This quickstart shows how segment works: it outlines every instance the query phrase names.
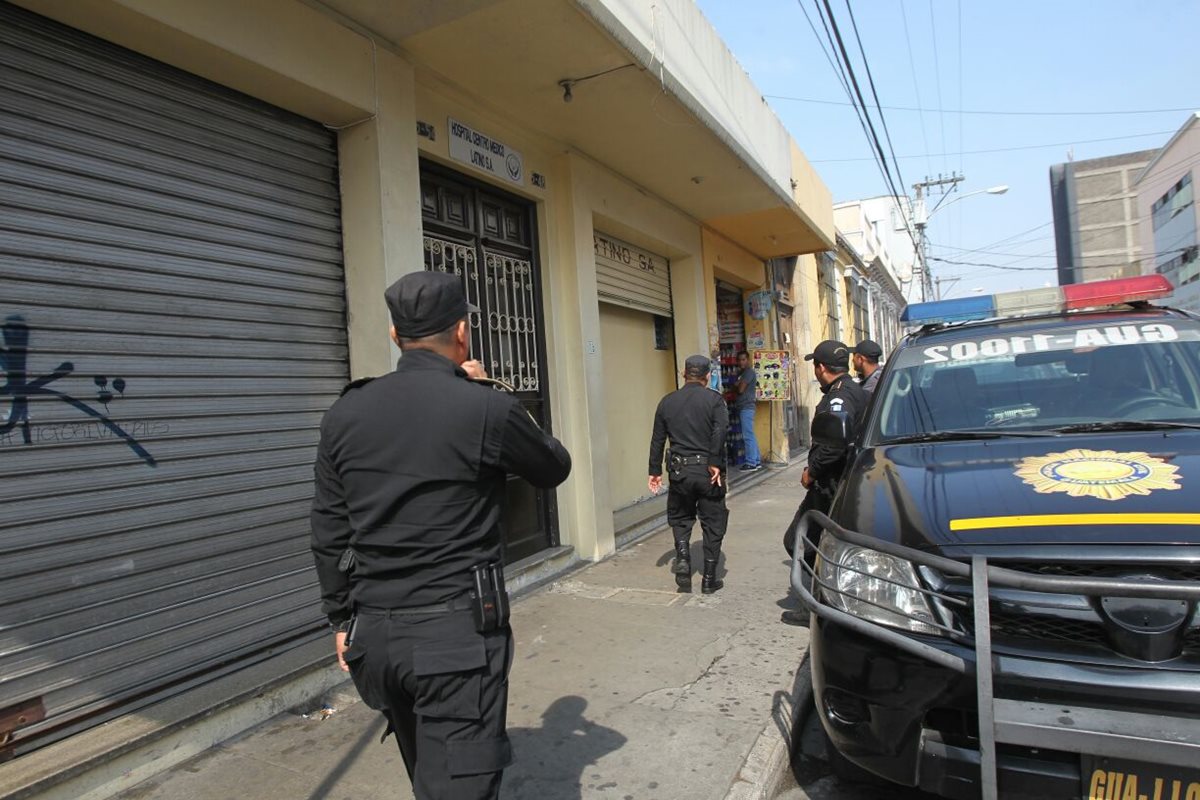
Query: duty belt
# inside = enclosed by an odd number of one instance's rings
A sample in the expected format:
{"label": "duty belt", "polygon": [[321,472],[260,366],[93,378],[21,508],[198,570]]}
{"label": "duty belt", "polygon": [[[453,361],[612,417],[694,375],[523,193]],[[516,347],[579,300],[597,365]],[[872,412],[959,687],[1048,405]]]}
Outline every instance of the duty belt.
{"label": "duty belt", "polygon": [[389,618],[399,616],[416,616],[449,613],[468,610],[473,606],[469,593],[463,593],[443,602],[429,605],[392,608],[387,608],[367,606],[356,606],[356,613],[365,615],[384,616]]}
{"label": "duty belt", "polygon": [[708,456],[704,455],[695,455],[683,456],[671,454],[668,461],[673,465],[705,465],[708,461]]}

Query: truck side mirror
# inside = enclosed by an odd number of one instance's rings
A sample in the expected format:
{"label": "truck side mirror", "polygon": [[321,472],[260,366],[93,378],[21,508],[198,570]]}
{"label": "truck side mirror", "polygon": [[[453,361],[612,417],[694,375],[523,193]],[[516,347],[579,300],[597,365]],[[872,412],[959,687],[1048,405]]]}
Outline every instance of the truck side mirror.
{"label": "truck side mirror", "polygon": [[853,434],[851,421],[848,415],[842,412],[826,411],[815,415],[811,430],[813,440],[816,444],[841,450],[847,448],[850,444]]}

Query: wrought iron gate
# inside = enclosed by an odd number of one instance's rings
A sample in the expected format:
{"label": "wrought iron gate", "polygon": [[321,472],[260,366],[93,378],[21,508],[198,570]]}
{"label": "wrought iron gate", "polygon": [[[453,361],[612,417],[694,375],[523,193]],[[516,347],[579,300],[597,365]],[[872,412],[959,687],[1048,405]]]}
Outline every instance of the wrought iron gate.
{"label": "wrought iron gate", "polygon": [[[461,276],[469,301],[481,310],[470,315],[472,357],[482,362],[490,375],[513,386],[522,403],[545,430],[550,426],[542,324],[543,319],[532,204],[447,170],[423,163],[421,173],[424,268]],[[538,490],[522,479],[509,478],[505,527],[507,558],[512,562],[557,543],[555,492]]]}

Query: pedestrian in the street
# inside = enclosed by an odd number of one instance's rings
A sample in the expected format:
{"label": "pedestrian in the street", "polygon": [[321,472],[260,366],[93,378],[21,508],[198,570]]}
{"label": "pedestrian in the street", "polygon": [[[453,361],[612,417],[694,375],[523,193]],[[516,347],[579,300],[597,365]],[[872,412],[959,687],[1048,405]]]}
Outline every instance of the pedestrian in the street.
{"label": "pedestrian in the street", "polygon": [[879,360],[883,353],[882,348],[875,342],[865,338],[852,349],[852,365],[855,372],[859,377],[859,384],[868,396],[872,395],[880,377]]}
{"label": "pedestrian in the street", "polygon": [[716,577],[727,520],[725,472],[725,441],[728,429],[728,412],[721,396],[706,389],[711,363],[707,356],[692,355],[685,360],[684,386],[664,397],[656,408],[650,449],[648,488],[653,495],[661,492],[664,451],[668,439],[671,447],[666,453],[669,481],[667,519],[674,535],[675,556],[672,567],[678,591],[692,592],[690,542],[692,529],[698,515],[703,537],[704,559],[701,592],[708,595],[722,588],[724,582]]}
{"label": "pedestrian in the street", "polygon": [[[852,379],[848,372],[850,349],[844,343],[834,340],[826,340],[819,343],[804,359],[812,362],[814,376],[820,384],[823,396],[815,409],[816,415],[827,411],[846,415],[850,421],[852,430],[856,430],[869,399],[861,386]],[[810,447],[807,464],[801,475],[801,483],[807,492],[784,536],[784,545],[790,557],[796,547],[805,547],[798,540],[801,517],[810,510],[828,512],[838,483],[846,464],[848,450],[819,444],[813,441]],[[815,547],[819,541],[821,530],[819,526],[808,524],[803,534],[812,544],[814,548],[804,548],[803,560],[812,568],[815,561]],[[792,624],[807,625],[808,611],[783,611],[782,621]]]}
{"label": "pedestrian in the street", "polygon": [[747,352],[743,351],[738,356],[739,377],[734,387],[736,395],[731,405],[733,411],[737,415],[745,449],[744,463],[740,467],[740,471],[753,471],[761,468],[761,460],[754,427],[756,404],[756,392],[757,376]]}
{"label": "pedestrian in the street", "polygon": [[509,472],[545,489],[561,484],[570,472],[570,456],[560,443],[540,429],[515,397],[472,380],[487,377],[482,365],[469,359],[469,311],[460,279],[447,273],[421,272],[404,276],[384,292],[392,323],[391,336],[403,353],[394,371],[382,377],[352,382],[323,418],[315,471],[315,495],[312,510],[312,544],[325,612],[335,631],[335,648],[341,668],[349,672],[366,705],[383,712],[397,740],[417,800],[498,798],[503,770],[513,758],[506,731],[507,675],[514,653],[503,580],[502,506]]}

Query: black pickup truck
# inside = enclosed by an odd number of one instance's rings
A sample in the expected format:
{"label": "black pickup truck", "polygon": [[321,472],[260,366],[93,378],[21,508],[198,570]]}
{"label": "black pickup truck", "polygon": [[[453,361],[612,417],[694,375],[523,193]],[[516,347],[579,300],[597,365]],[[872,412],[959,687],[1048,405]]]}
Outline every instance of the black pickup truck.
{"label": "black pickup truck", "polygon": [[812,611],[810,654],[817,712],[839,761],[899,784],[954,798],[1082,798],[1094,800],[1200,800],[1200,339],[1197,317],[1147,302],[1172,290],[1163,278],[1149,277],[909,306],[908,323],[922,325],[891,353],[867,413],[860,423],[827,413],[814,420],[814,438],[851,447],[851,457],[829,514],[810,517],[824,528],[814,570],[807,570],[797,548],[791,584]]}

